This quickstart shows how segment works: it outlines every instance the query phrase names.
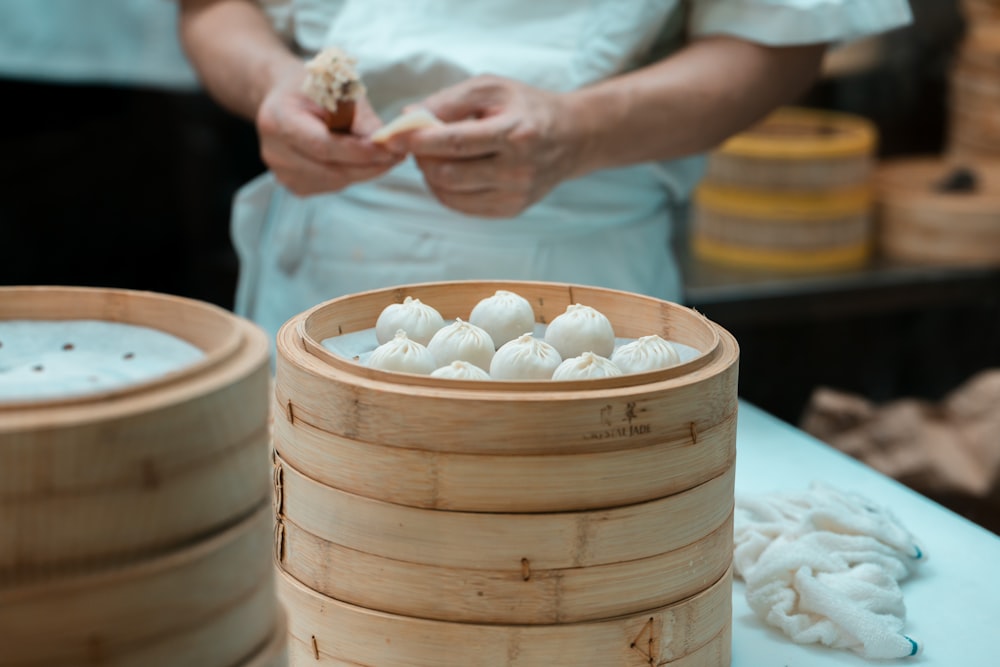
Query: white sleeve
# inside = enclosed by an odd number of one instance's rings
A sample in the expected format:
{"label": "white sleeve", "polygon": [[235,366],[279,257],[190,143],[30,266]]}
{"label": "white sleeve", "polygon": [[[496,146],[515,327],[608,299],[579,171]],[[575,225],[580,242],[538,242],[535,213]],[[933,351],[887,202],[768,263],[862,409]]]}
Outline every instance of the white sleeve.
{"label": "white sleeve", "polygon": [[773,46],[849,41],[906,25],[913,20],[907,0],[692,0],[689,28],[691,36],[730,35]]}

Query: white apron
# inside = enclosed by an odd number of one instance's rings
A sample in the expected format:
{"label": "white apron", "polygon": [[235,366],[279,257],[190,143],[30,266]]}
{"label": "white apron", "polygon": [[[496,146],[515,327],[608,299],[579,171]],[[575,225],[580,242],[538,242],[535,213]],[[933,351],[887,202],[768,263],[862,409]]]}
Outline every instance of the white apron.
{"label": "white apron", "polygon": [[[342,192],[306,198],[295,197],[266,174],[241,190],[234,205],[233,234],[241,265],[236,311],[262,325],[272,336],[288,318],[323,301],[344,294],[408,283],[452,279],[533,279],[600,285],[679,301],[682,289],[670,247],[672,221],[701,174],[703,160],[697,157],[660,164],[654,163],[600,172],[564,183],[517,218],[498,220],[471,218],[442,207],[429,193],[412,159],[375,181],[354,185]],[[333,43],[356,56],[373,105],[385,122],[406,105],[477,74],[492,73],[553,91],[572,90],[641,65],[679,45],[685,24],[693,28],[680,0],[484,0],[470,3],[453,0],[264,0],[277,24],[307,54]],[[743,28],[739,14],[707,10],[743,5],[719,0],[694,5],[694,17],[701,13],[704,32],[712,32],[712,19]],[[815,0],[767,0],[779,3],[815,5]],[[823,0],[829,5],[854,4],[854,0]]]}

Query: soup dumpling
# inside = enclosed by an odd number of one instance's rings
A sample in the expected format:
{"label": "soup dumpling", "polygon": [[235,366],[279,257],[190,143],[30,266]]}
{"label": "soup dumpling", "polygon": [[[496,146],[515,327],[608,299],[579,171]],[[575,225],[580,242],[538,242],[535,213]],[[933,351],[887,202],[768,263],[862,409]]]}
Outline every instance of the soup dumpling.
{"label": "soup dumpling", "polygon": [[619,376],[624,373],[609,359],[590,352],[585,352],[580,356],[564,360],[555,370],[552,376],[552,380],[565,380],[592,379]]}
{"label": "soup dumpling", "polygon": [[658,335],[648,335],[621,346],[615,350],[611,357],[611,361],[617,365],[625,374],[656,370],[670,367],[680,363],[680,356],[673,344]]}
{"label": "soup dumpling", "polygon": [[544,340],[556,348],[563,359],[577,357],[586,351],[609,359],[615,347],[615,334],[609,319],[594,308],[580,304],[570,304],[564,313],[560,314],[549,323],[545,331]]}
{"label": "soup dumpling", "polygon": [[417,298],[407,296],[402,303],[393,303],[384,308],[377,319],[375,327],[376,337],[379,344],[383,344],[391,340],[400,328],[405,331],[409,339],[426,346],[435,332],[445,325],[444,319],[436,309],[422,302]]}
{"label": "soup dumpling", "polygon": [[368,366],[382,370],[420,374],[429,374],[436,369],[438,365],[428,348],[416,341],[409,339],[405,331],[399,329],[391,340],[377,347],[368,358]]}
{"label": "soup dumpling", "polygon": [[562,361],[558,352],[551,344],[526,333],[513,340],[506,343],[497,350],[491,362],[489,372],[494,379],[503,380],[548,380]]}

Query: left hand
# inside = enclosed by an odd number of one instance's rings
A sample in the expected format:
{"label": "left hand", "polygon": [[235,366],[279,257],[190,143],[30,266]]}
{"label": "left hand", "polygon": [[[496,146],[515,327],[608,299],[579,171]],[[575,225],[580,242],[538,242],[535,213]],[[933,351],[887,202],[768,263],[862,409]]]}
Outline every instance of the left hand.
{"label": "left hand", "polygon": [[442,204],[457,211],[479,217],[506,218],[515,216],[538,201],[557,185],[572,174],[581,139],[561,96],[517,81],[488,75],[476,77],[436,93],[420,104],[446,123],[442,126],[418,130],[395,138],[388,145],[396,153],[413,153],[431,191]]}

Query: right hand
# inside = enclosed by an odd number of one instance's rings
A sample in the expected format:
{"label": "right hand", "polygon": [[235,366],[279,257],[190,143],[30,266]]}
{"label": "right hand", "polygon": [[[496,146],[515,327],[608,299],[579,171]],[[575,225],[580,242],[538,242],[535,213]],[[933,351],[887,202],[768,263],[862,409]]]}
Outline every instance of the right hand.
{"label": "right hand", "polygon": [[327,112],[301,92],[305,72],[304,67],[290,70],[266,95],[257,112],[256,121],[262,159],[275,175],[276,179],[296,195],[305,196],[341,190],[354,183],[376,178],[400,162],[404,157],[374,144],[366,136],[383,125],[365,97],[358,100],[351,133],[331,133],[323,120]]}

